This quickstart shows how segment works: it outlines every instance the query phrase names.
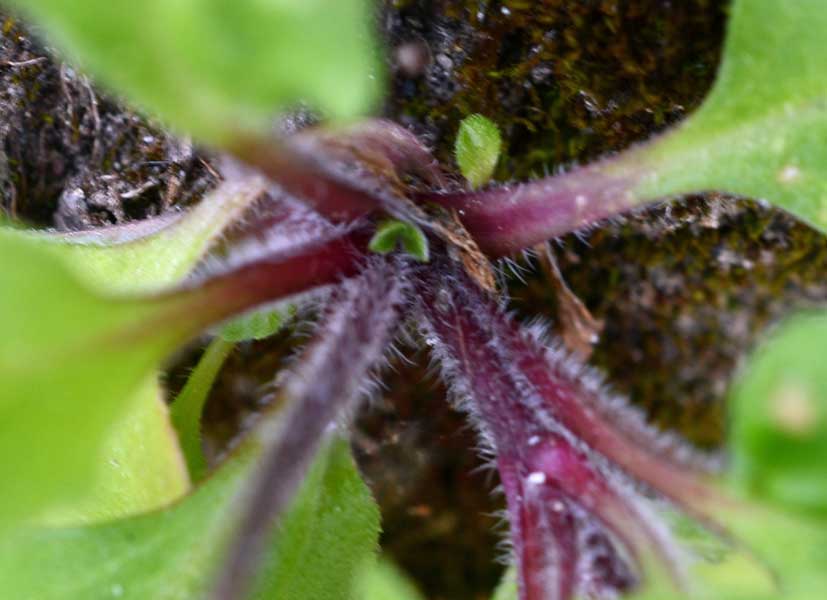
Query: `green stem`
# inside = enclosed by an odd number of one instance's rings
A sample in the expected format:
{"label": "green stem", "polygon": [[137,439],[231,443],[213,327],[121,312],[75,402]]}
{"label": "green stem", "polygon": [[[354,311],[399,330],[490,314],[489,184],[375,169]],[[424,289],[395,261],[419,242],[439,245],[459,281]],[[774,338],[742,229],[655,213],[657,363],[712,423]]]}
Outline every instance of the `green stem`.
{"label": "green stem", "polygon": [[170,415],[172,423],[179,436],[180,444],[193,482],[200,480],[208,470],[201,443],[201,418],[203,409],[209,393],[220,370],[235,345],[219,336],[211,341],[184,387],[171,405]]}

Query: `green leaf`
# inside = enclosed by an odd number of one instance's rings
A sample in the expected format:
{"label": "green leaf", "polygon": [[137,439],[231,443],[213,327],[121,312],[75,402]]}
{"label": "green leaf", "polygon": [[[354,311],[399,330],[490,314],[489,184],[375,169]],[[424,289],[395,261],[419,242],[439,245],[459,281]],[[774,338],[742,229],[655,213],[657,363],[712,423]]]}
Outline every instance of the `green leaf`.
{"label": "green leaf", "polygon": [[[827,597],[827,372],[824,368],[824,349],[827,338],[827,312],[808,312],[790,318],[756,350],[732,391],[729,405],[731,413],[730,453],[732,465],[726,475],[726,485],[737,499],[732,505],[718,507],[716,517],[754,556],[719,543],[715,548],[709,535],[683,526],[678,532],[680,538],[698,548],[698,538],[704,543],[713,560],[695,564],[692,578],[699,588],[698,597],[753,600],[782,598],[796,600]],[[665,599],[679,597],[658,582],[640,598]]]}
{"label": "green leaf", "polygon": [[378,509],[368,489],[360,477],[351,457],[348,442],[336,441],[332,451],[323,450],[320,458],[307,476],[297,501],[284,519],[288,525],[277,534],[276,543],[271,544],[267,563],[260,573],[258,585],[251,597],[256,600],[269,600],[277,598],[340,598],[344,600],[363,600],[353,593],[359,572],[368,560],[373,560],[377,549],[380,517]]}
{"label": "green leaf", "polygon": [[195,330],[183,318],[154,331],[145,327],[167,309],[157,302],[112,301],[86,288],[88,283],[105,292],[144,291],[173,283],[188,272],[226,227],[260,195],[263,183],[255,178],[224,183],[191,212],[145,235],[147,223],[93,233],[89,238],[0,229],[0,323],[5,335],[0,344],[0,374],[5,382],[0,392],[0,448],[3,452],[0,475],[16,484],[0,500],[0,528],[25,517],[58,522],[110,518],[156,508],[185,493],[189,481],[154,375],[161,360]]}
{"label": "green leaf", "polygon": [[462,174],[474,188],[480,187],[490,180],[500,156],[502,141],[500,132],[496,124],[480,114],[472,114],[461,121],[455,144],[455,152],[456,160]]}
{"label": "green leaf", "polygon": [[[86,600],[94,598],[185,600],[201,597],[212,583],[213,573],[236,522],[235,506],[258,453],[249,447],[226,464],[198,490],[178,504],[162,511],[114,522],[74,528],[45,528],[22,530],[0,541],[0,596],[22,600]],[[274,538],[267,568],[254,598],[348,598],[358,569],[370,559],[377,545],[379,512],[354,466],[346,442],[336,441],[321,452],[301,491]]]}
{"label": "green leaf", "polygon": [[[113,423],[130,411],[130,401],[138,402],[139,392],[164,356],[193,332],[187,330],[185,319],[159,319],[172,305],[149,301],[109,300],[85,288],[52,253],[8,230],[0,230],[0,375],[0,480],[8,483],[0,497],[0,529],[17,520],[37,516],[50,507],[81,499],[88,492],[101,463],[98,459]],[[162,327],[152,327],[152,323],[164,323]]]}
{"label": "green leaf", "polygon": [[827,336],[827,312],[801,314],[787,321],[752,357],[747,369],[733,390],[730,407],[732,416],[731,441],[734,453],[732,473],[739,490],[753,498],[800,512],[809,512],[827,519],[827,372],[824,361]]}
{"label": "green leaf", "polygon": [[381,222],[369,244],[369,250],[381,254],[387,254],[395,250],[400,244],[405,252],[421,262],[429,262],[429,247],[427,238],[417,226],[406,222],[392,219]]}
{"label": "green leaf", "polygon": [[501,580],[493,596],[492,600],[518,600],[517,577],[516,569],[513,565],[508,567]]}
{"label": "green leaf", "polygon": [[722,64],[714,88],[699,110],[674,131],[637,150],[632,150],[622,162],[643,175],[633,194],[646,199],[706,190],[717,190],[768,200],[823,230],[827,230],[827,155],[824,151],[827,135],[827,48],[823,42],[827,29],[827,4],[821,0],[736,0],[732,6]]}
{"label": "green leaf", "polygon": [[207,464],[202,449],[201,420],[203,409],[216,377],[235,344],[217,336],[210,343],[181,391],[172,404],[170,411],[172,424],[177,432],[190,475],[195,482],[202,479],[207,470]]}
{"label": "green leaf", "polygon": [[241,134],[258,135],[267,129],[275,116],[304,102],[334,117],[351,117],[369,108],[376,99],[382,79],[373,36],[373,4],[364,0],[249,0],[229,2],[225,0],[143,0],[139,2],[95,0],[69,4],[63,0],[13,0],[15,4],[46,28],[49,39],[101,80],[180,131],[190,133],[203,140],[226,144]]}
{"label": "green leaf", "polygon": [[422,600],[423,596],[409,579],[390,559],[383,558],[376,562],[371,562],[360,575],[357,585],[357,592],[356,597],[360,600]]}
{"label": "green leaf", "polygon": [[283,320],[280,312],[270,309],[266,309],[253,312],[234,319],[220,328],[219,335],[210,342],[184,387],[171,405],[170,416],[174,427],[178,434],[190,476],[195,480],[199,480],[206,474],[207,464],[202,450],[201,423],[202,412],[215,379],[234,346],[236,342],[266,338],[273,334],[281,327]]}
{"label": "green leaf", "polygon": [[96,473],[90,494],[84,496],[81,501],[61,506],[47,512],[38,522],[53,525],[99,522],[155,510],[183,497],[189,490],[190,479],[182,457],[177,436],[170,425],[166,403],[156,373],[152,373],[138,388],[134,398],[127,399],[125,413],[117,419],[103,439],[103,452],[98,455]]}
{"label": "green leaf", "polygon": [[[709,600],[808,600],[827,596],[827,530],[823,521],[755,505],[742,504],[722,511],[718,518],[723,518],[728,530],[740,540],[742,547],[736,549],[719,543],[712,554],[700,554],[701,560],[691,565],[689,582],[692,588],[688,598]],[[688,595],[674,590],[667,580],[647,580],[647,585],[638,593],[630,597],[636,600],[684,600]]]}

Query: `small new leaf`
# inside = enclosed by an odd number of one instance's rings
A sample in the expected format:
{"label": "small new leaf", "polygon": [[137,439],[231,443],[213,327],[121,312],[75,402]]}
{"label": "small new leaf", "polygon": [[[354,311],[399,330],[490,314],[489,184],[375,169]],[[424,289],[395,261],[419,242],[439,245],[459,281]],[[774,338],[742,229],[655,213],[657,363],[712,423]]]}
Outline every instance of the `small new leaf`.
{"label": "small new leaf", "polygon": [[480,114],[474,114],[467,117],[461,122],[455,145],[456,161],[463,175],[474,188],[480,187],[489,181],[499,159],[502,145],[501,134],[496,124]]}
{"label": "small new leaf", "polygon": [[421,230],[413,224],[397,220],[388,220],[379,224],[376,231],[369,244],[369,250],[381,254],[387,254],[394,251],[400,244],[404,251],[421,262],[429,262],[429,247],[427,238]]}

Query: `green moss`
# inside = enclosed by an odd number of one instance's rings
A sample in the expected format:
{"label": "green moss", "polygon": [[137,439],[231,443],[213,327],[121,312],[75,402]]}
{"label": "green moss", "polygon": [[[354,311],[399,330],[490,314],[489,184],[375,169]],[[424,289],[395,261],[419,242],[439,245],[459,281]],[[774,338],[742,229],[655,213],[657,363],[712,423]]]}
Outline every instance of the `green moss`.
{"label": "green moss", "polygon": [[423,38],[431,51],[432,63],[419,78],[398,72],[388,113],[429,134],[443,163],[450,164],[451,145],[460,120],[469,113],[482,112],[501,127],[506,146],[497,174],[501,179],[523,179],[573,161],[584,161],[626,146],[679,119],[701,101],[714,76],[722,40],[725,0],[690,0],[678,3],[654,0],[574,2],[547,0],[541,4],[518,0],[490,3],[487,9],[480,10],[480,2],[468,0],[418,1],[392,11],[391,42]]}

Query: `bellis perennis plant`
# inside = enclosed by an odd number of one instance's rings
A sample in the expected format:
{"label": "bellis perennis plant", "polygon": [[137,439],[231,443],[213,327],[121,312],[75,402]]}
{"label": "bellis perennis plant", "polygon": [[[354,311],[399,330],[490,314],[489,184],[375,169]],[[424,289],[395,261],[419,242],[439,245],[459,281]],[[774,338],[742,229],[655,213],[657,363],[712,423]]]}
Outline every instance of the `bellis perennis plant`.
{"label": "bellis perennis plant", "polygon": [[[823,229],[827,126],[827,9],[818,1],[742,0],[734,3],[720,78],[703,107],[679,128],[625,153],[547,179],[517,184],[486,184],[501,145],[496,127],[477,116],[462,127],[459,163],[473,186],[450,173],[410,131],[383,119],[312,127],[275,140],[260,134],[260,124],[295,100],[307,100],[332,114],[349,114],[369,100],[377,80],[362,2],[242,2],[232,10],[216,2],[198,2],[198,15],[160,0],[116,11],[103,1],[67,12],[62,3],[42,0],[23,6],[92,71],[149,109],[227,151],[220,187],[189,214],[89,232],[55,236],[9,229],[0,232],[0,314],[5,315],[0,367],[5,389],[0,394],[0,476],[10,487],[0,500],[0,584],[11,597],[76,597],[48,577],[41,580],[29,562],[97,573],[77,597],[113,596],[233,599],[253,597],[350,597],[353,582],[375,544],[378,517],[340,441],[397,336],[411,336],[428,347],[456,407],[467,414],[498,474],[507,504],[510,545],[520,600],[561,600],[641,594],[656,597],[816,597],[827,590],[823,569],[825,495],[814,480],[825,467],[810,461],[790,488],[776,482],[798,470],[770,467],[765,441],[800,446],[804,456],[824,426],[818,411],[798,429],[777,418],[742,420],[748,397],[760,398],[782,374],[768,367],[760,373],[773,381],[740,388],[735,412],[735,488],[708,473],[708,465],[677,438],[652,430],[640,413],[542,327],[512,319],[494,261],[667,195],[713,189],[767,198]],[[161,360],[190,337],[230,321],[238,339],[266,335],[279,325],[272,311],[286,305],[314,305],[319,321],[306,347],[278,379],[278,400],[229,460],[176,506],[159,510],[207,474],[196,433],[205,392],[228,347],[213,347],[172,409],[175,437],[158,402],[154,372]],[[260,66],[215,59],[215,36],[248,56],[273,56],[301,35],[320,52],[293,59],[308,68],[274,67],[275,84]],[[155,45],[136,58],[114,40],[140,41],[136,21],[173,49],[171,63],[152,62]],[[722,570],[706,572],[687,531],[718,548]],[[783,396],[810,407],[813,394],[801,387],[818,374],[802,367]],[[335,6],[347,49],[328,44],[329,9]],[[176,28],[211,44],[177,47]],[[118,473],[101,473],[100,453],[120,462]],[[183,72],[194,82],[181,103],[175,88]],[[157,565],[140,569],[153,547],[161,548]],[[264,36],[252,24],[277,23]]]}

